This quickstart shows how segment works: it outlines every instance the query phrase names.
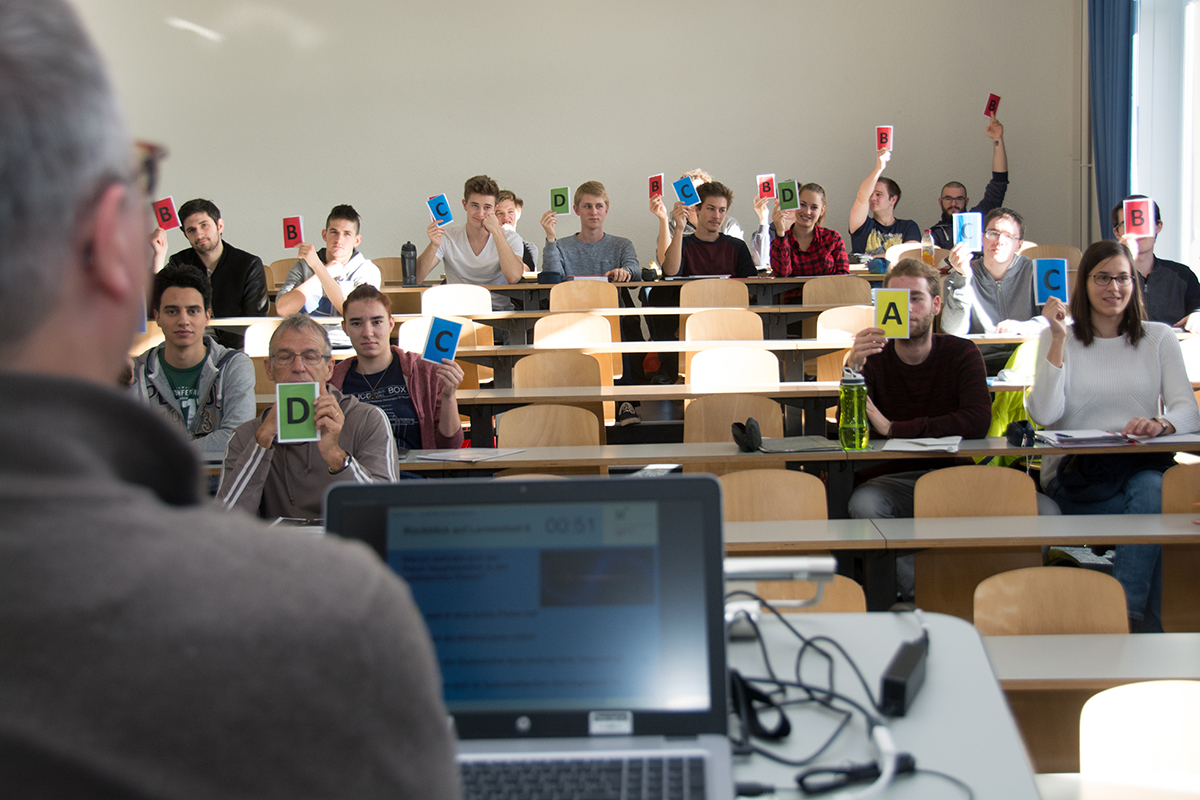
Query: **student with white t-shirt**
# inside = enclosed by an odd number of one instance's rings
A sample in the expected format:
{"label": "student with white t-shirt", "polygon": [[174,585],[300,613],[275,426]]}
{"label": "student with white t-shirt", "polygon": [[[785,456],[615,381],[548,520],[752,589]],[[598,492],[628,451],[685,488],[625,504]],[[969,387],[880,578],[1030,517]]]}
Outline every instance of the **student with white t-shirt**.
{"label": "student with white t-shirt", "polygon": [[[463,206],[467,218],[464,225],[440,229],[435,220],[426,228],[430,243],[417,260],[416,280],[421,283],[439,261],[443,261],[447,283],[461,283],[487,286],[518,283],[522,279],[524,266],[519,254],[523,252],[523,241],[515,231],[503,228],[495,214],[496,198],[500,191],[496,182],[486,175],[471,177],[465,184]],[[510,297],[492,293],[492,310],[511,310],[513,306]]]}

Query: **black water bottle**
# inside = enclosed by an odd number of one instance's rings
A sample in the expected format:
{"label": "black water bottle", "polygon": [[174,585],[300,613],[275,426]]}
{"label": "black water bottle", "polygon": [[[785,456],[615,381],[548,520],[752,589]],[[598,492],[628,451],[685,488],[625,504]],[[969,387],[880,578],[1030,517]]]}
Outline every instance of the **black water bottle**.
{"label": "black water bottle", "polygon": [[403,286],[417,286],[416,271],[417,252],[415,246],[411,241],[407,241],[402,247],[401,252],[402,282]]}

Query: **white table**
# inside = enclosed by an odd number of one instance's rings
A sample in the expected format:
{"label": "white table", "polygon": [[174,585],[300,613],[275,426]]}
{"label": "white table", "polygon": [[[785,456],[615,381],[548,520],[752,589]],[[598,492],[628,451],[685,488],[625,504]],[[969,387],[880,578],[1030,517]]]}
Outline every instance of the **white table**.
{"label": "white table", "polygon": [[[913,755],[918,766],[947,773],[969,784],[978,800],[1036,800],[1038,794],[1018,733],[988,662],[980,637],[971,625],[946,615],[925,615],[931,632],[926,681],[907,716],[893,720],[889,726],[898,749]],[[854,657],[872,689],[877,694],[880,675],[900,643],[916,638],[920,630],[912,614],[792,614],[793,623],[806,637],[821,634],[833,637]],[[793,732],[783,745],[765,745],[794,758],[810,752],[833,730],[832,716],[803,706],[789,711]],[[801,797],[793,780],[798,768],[779,765],[757,755],[735,764],[736,780],[765,782],[778,788],[775,796]],[[962,799],[962,789],[932,775],[900,776],[881,797],[929,800]],[[853,721],[815,765],[839,765],[846,761],[867,762],[874,758],[860,714]],[[779,676],[790,675],[798,643],[773,619],[763,624],[768,649]],[[736,641],[729,646],[729,663],[747,677],[766,676],[755,642]],[[844,661],[837,659],[835,688],[863,702],[865,695]],[[806,655],[804,678],[815,683],[823,679],[824,671]]]}

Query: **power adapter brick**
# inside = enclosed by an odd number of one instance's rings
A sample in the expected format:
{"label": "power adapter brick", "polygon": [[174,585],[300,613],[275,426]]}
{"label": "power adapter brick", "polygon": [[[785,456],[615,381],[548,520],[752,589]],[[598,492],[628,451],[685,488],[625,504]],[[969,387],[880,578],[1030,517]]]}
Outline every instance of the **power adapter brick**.
{"label": "power adapter brick", "polygon": [[926,658],[928,650],[928,636],[925,635],[918,639],[901,645],[881,677],[880,702],[880,712],[887,716],[901,717],[905,715],[923,684],[926,671]]}

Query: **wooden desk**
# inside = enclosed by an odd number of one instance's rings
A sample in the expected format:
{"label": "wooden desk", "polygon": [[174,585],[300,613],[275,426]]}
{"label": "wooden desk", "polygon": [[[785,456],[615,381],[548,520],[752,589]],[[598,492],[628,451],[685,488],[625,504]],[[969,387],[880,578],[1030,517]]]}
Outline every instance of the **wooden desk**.
{"label": "wooden desk", "polygon": [[534,404],[591,404],[601,402],[639,402],[691,400],[701,396],[717,394],[750,394],[779,400],[792,408],[785,409],[785,429],[790,436],[806,432],[824,436],[824,402],[816,402],[838,397],[838,383],[806,381],[759,385],[694,386],[690,384],[543,388],[466,390],[472,394],[465,396],[462,390],[458,395],[459,410],[470,416],[473,440],[482,443],[490,442],[494,433],[493,416],[515,406]]}
{"label": "wooden desk", "polygon": [[[951,617],[931,613],[925,617],[931,634],[926,680],[909,713],[888,723],[897,748],[914,756],[918,766],[953,775],[968,784],[978,800],[1036,800],[1038,795],[1016,727],[990,668],[982,642],[973,627]],[[826,635],[838,641],[856,661],[874,692],[878,689],[879,676],[901,643],[915,638],[919,629],[911,614],[806,614],[793,616],[792,623],[806,636]],[[760,743],[766,749],[795,759],[811,752],[832,732],[837,720],[812,706],[789,708],[793,733],[780,744]],[[735,763],[735,778],[740,781],[759,781],[776,786],[779,797],[799,797],[793,780],[798,768],[777,764],[757,755]],[[813,766],[872,761],[875,757],[859,714]],[[880,797],[929,800],[964,797],[962,790],[934,776],[899,776]],[[791,677],[799,643],[773,618],[761,623],[765,643],[778,675]],[[756,641],[733,641],[728,646],[728,664],[749,678],[766,676]],[[843,658],[834,658],[835,688],[862,702],[867,699]],[[824,661],[808,655],[803,666],[806,680],[825,685]]]}
{"label": "wooden desk", "polygon": [[735,469],[781,468],[790,463],[809,462],[824,463],[845,458],[842,452],[775,454],[740,452],[736,444],[731,441],[718,443],[672,443],[528,448],[519,453],[474,463],[446,462],[420,460],[416,456],[434,451],[412,450],[398,462],[401,470],[455,473],[470,470],[488,473],[513,468],[550,472],[567,468],[615,466],[642,466],[661,463],[686,464],[725,462]]}
{"label": "wooden desk", "polygon": [[798,520],[782,521],[726,522],[723,527],[727,555],[754,555],[771,556],[804,555],[827,550],[881,550],[886,548],[886,542],[872,520]]}
{"label": "wooden desk", "polygon": [[652,352],[698,352],[709,349],[733,347],[749,347],[771,350],[781,361],[784,381],[803,381],[805,356],[816,356],[849,348],[852,343],[850,339],[822,341],[806,339],[783,339],[779,340],[739,340],[620,342],[585,346],[521,345],[465,346],[458,348],[456,358],[493,368],[495,388],[511,388],[511,372],[516,360],[527,355],[548,350],[570,350],[589,354],[620,353],[638,354]]}
{"label": "wooden desk", "polygon": [[996,675],[1021,728],[1037,772],[1077,772],[1079,768],[1079,718],[1083,703],[1097,692],[1119,685],[1148,680],[1200,678],[1200,633],[1136,634],[984,637],[984,643]]}
{"label": "wooden desk", "polygon": [[[891,551],[916,550],[916,602],[921,608],[952,614],[967,620],[973,619],[973,589],[986,577],[1011,569],[1042,565],[1041,546],[1061,544],[1073,545],[1160,544],[1194,550],[1200,543],[1200,525],[1193,524],[1194,514],[1114,515],[1072,515],[1033,517],[987,517],[923,519],[883,519],[874,521]],[[1200,631],[1200,583],[1190,571],[1173,562],[1164,549],[1163,580],[1163,626],[1174,631]]]}

